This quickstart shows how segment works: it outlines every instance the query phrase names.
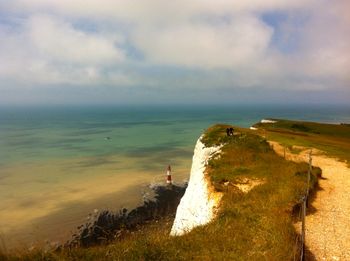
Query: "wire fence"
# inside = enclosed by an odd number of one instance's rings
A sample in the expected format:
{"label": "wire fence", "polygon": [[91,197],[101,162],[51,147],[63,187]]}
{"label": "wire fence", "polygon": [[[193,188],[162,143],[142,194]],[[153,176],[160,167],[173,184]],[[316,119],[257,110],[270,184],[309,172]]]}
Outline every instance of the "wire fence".
{"label": "wire fence", "polygon": [[[307,211],[310,193],[310,183],[312,167],[312,151],[311,149],[308,155],[308,165],[307,182],[304,194],[300,199],[297,220],[299,221],[296,226],[297,230],[297,234],[295,239],[294,252],[294,261],[305,261],[306,259],[306,249],[305,245],[306,237],[306,225],[305,218],[307,214]],[[285,152],[284,155],[285,157]]]}

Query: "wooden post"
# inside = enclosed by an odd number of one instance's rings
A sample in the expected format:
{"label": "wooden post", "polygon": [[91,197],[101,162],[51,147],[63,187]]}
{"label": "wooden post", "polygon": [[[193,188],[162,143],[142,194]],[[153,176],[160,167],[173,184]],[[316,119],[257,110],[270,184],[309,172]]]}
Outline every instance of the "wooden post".
{"label": "wooden post", "polygon": [[312,166],[312,148],[309,153],[309,167],[308,171],[307,184],[307,196],[306,194],[307,199],[306,197],[307,203],[307,207],[309,204],[308,205],[309,198],[309,194],[310,182],[311,178]]}
{"label": "wooden post", "polygon": [[309,166],[307,178],[307,184],[306,193],[302,201],[302,222],[301,241],[301,245],[302,243],[301,250],[301,255],[300,260],[303,261],[306,259],[305,254],[305,231],[306,226],[305,222],[306,212],[306,208],[308,204],[309,198],[309,191],[311,175],[312,167],[312,148],[309,153]]}
{"label": "wooden post", "polygon": [[306,208],[306,198],[303,198],[302,209],[302,223],[301,240],[302,245],[301,254],[301,259],[299,260],[304,261],[305,259],[305,224]]}

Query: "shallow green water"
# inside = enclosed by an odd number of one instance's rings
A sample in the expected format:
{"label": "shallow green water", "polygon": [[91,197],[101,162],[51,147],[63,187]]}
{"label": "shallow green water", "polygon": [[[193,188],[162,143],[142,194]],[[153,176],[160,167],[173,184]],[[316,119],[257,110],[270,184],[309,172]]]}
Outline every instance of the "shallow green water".
{"label": "shallow green water", "polygon": [[350,114],[349,109],[343,108],[316,107],[312,108],[298,107],[294,108],[288,107],[236,107],[231,107],[140,107],[77,107],[65,108],[61,107],[4,108],[0,108],[0,164],[40,161],[47,159],[88,156],[104,156],[112,154],[121,154],[132,157],[148,156],[152,153],[167,153],[166,157],[171,158],[173,152],[175,156],[182,153],[184,148],[192,148],[196,139],[205,128],[214,123],[225,122],[247,127],[264,117],[276,117],[329,122],[344,122],[349,120]]}

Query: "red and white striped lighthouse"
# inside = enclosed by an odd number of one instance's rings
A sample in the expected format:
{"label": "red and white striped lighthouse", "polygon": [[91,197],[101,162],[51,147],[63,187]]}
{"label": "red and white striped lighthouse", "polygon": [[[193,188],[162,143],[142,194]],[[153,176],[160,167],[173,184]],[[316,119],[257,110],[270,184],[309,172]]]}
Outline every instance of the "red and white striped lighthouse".
{"label": "red and white striped lighthouse", "polygon": [[166,183],[168,184],[172,184],[171,170],[171,166],[169,165],[167,169],[167,178]]}

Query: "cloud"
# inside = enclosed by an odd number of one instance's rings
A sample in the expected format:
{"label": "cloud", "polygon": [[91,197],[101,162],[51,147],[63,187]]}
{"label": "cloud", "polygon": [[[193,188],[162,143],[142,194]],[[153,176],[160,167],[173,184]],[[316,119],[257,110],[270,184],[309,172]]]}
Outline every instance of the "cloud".
{"label": "cloud", "polygon": [[0,30],[0,35],[2,40],[0,44],[0,55],[3,59],[0,63],[0,76],[10,81],[12,80],[18,84],[29,85],[33,83],[38,84],[59,84],[63,83],[76,84],[89,84],[105,82],[108,77],[113,84],[119,78],[124,85],[127,81],[125,77],[117,77],[118,72],[111,76],[104,74],[103,70],[107,67],[122,63],[125,59],[125,51],[117,46],[122,43],[122,38],[117,35],[103,35],[81,31],[75,28],[69,23],[57,17],[45,15],[32,15],[14,28],[3,26]]}
{"label": "cloud", "polygon": [[116,37],[105,36],[96,34],[88,33],[73,28],[71,24],[53,17],[43,15],[31,16],[28,20],[25,28],[28,39],[40,56],[41,55],[47,57],[51,60],[75,64],[106,64],[123,61],[125,57],[123,51],[116,46],[120,40]]}
{"label": "cloud", "polygon": [[228,21],[223,21],[215,24],[211,24],[205,21],[186,23],[178,25],[163,26],[161,29],[157,28],[141,26],[134,33],[133,39],[136,46],[142,51],[146,58],[152,62],[159,64],[168,64],[182,66],[211,68],[215,67],[232,68],[248,65],[257,61],[264,55],[269,44],[273,29],[252,16],[247,15],[233,18]]}
{"label": "cloud", "polygon": [[150,0],[146,1],[130,0],[77,0],[73,1],[67,0],[15,0],[11,1],[2,2],[0,6],[2,10],[25,13],[32,12],[44,12],[59,13],[65,15],[95,17],[114,17],[131,21],[153,22],[166,21],[182,21],[187,18],[202,14],[215,15],[242,13],[246,13],[288,10],[293,10],[312,6],[319,2],[314,0],[297,0],[293,1],[285,0],[254,0],[238,1],[218,0],[214,2],[210,0],[195,0],[191,1],[181,0],[171,2],[162,0]]}
{"label": "cloud", "polygon": [[11,86],[20,89],[25,87],[66,85],[77,86],[93,86],[98,90],[99,86],[112,86],[116,88],[130,88],[148,90],[161,89],[158,99],[165,92],[171,93],[173,89],[186,90],[202,90],[216,92],[221,89],[226,92],[252,88],[266,90],[301,90],[316,91],[336,89],[348,94],[350,79],[348,71],[350,67],[350,20],[346,10],[350,10],[350,3],[345,0],[295,0],[254,0],[240,1],[218,0],[169,1],[159,0],[140,1],[134,0],[51,0],[15,0],[0,2],[0,13],[4,17],[0,21],[0,88]]}
{"label": "cloud", "polygon": [[350,1],[339,1],[331,2],[325,1],[324,6],[317,6],[309,22],[305,26],[302,37],[303,39],[300,55],[307,61],[302,68],[311,77],[331,77],[335,79],[345,81],[348,85],[350,82],[350,75],[349,71],[350,65],[350,20],[345,10],[350,10]]}

